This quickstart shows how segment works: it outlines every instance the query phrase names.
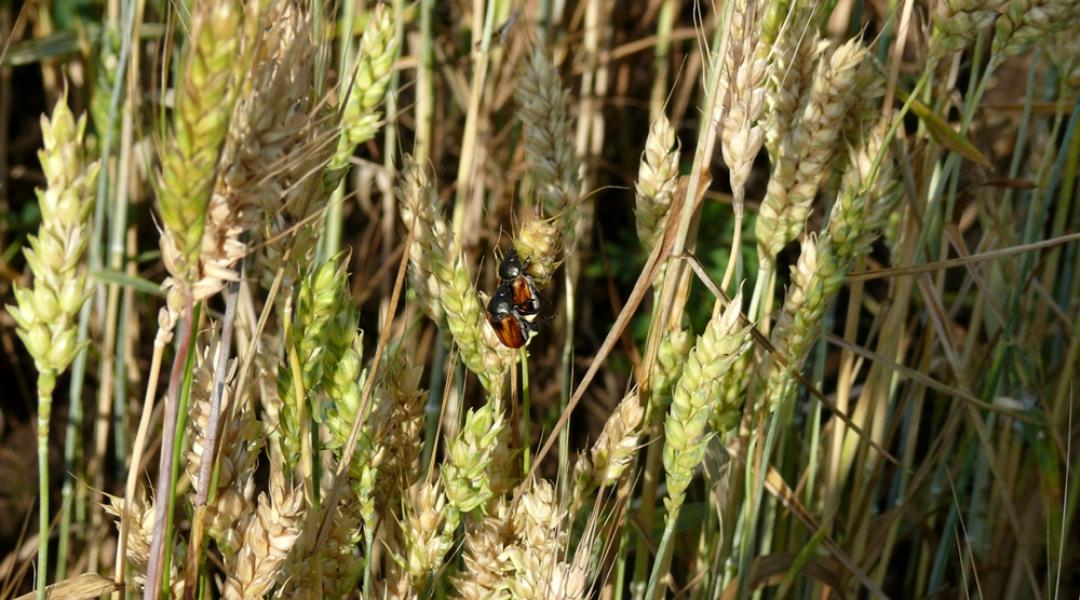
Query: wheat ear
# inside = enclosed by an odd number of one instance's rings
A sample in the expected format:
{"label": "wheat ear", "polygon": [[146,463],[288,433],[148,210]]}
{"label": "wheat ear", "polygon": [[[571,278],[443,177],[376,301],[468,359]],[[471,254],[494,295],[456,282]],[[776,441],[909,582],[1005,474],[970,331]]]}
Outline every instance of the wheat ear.
{"label": "wheat ear", "polygon": [[[415,246],[409,250],[416,279],[435,282],[431,289],[437,290],[437,296],[426,300],[429,304],[436,299],[445,317],[447,327],[459,349],[463,364],[474,373],[491,396],[497,397],[502,389],[504,373],[515,355],[500,344],[485,319],[483,306],[471,280],[460,249],[452,239],[443,217],[438,211],[437,195],[424,168],[410,162],[407,156],[403,182],[398,189],[403,219],[408,227],[415,228]],[[450,482],[446,481],[449,492]]]}
{"label": "wheat ear", "polygon": [[798,120],[788,136],[779,142],[778,161],[774,167],[765,198],[760,208],[755,232],[766,257],[773,257],[802,231],[818,187],[828,174],[844,119],[856,93],[855,86],[858,67],[867,55],[859,40],[851,40],[834,51],[819,63],[806,103],[798,115]]}
{"label": "wheat ear", "polygon": [[190,40],[182,58],[180,80],[176,87],[176,101],[171,138],[162,153],[162,167],[157,187],[160,212],[164,229],[161,241],[163,261],[181,287],[191,286],[198,278],[198,268],[207,207],[217,170],[218,160],[227,131],[238,87],[233,80],[235,61],[238,52],[243,13],[242,4],[235,0],[227,0],[220,2],[200,1],[193,10]]}
{"label": "wheat ear", "polygon": [[517,115],[523,126],[523,137],[529,173],[545,215],[549,217],[558,217],[565,247],[572,247],[577,213],[576,205],[580,187],[579,161],[572,143],[571,123],[567,112],[568,92],[563,86],[554,66],[542,47],[536,46],[532,50],[520,74],[515,96],[518,106]]}
{"label": "wheat ear", "polygon": [[[254,509],[254,472],[261,444],[259,426],[252,411],[247,407],[238,405],[236,417],[222,421],[226,425],[218,434],[220,449],[217,478],[212,500],[207,502],[208,518],[208,532],[225,556],[238,551],[242,533],[237,527],[240,519]],[[185,469],[194,491],[198,484],[199,472],[207,445],[207,439],[210,416],[215,357],[219,346],[213,343],[198,358],[191,394],[188,438],[190,442]],[[233,394],[229,383],[235,371],[235,363],[226,375],[221,407],[223,412]]]}
{"label": "wheat ear", "polygon": [[234,561],[226,562],[226,578],[222,593],[223,597],[231,600],[264,598],[278,581],[283,566],[300,534],[298,527],[303,517],[303,495],[299,489],[289,489],[284,486],[283,474],[271,469],[270,495],[260,494],[255,512],[248,517],[242,527],[242,545]]}
{"label": "wheat ear", "polygon": [[633,392],[622,399],[607,420],[600,435],[594,443],[588,455],[580,457],[574,469],[575,484],[574,497],[574,505],[581,505],[586,497],[593,489],[612,485],[618,482],[633,458],[638,448],[638,441],[642,430],[644,411],[637,393]]}
{"label": "wheat ear", "polygon": [[357,146],[373,138],[377,131],[381,115],[378,109],[386,93],[392,72],[393,63],[397,56],[396,24],[393,18],[393,11],[386,4],[378,3],[371,12],[360,43],[360,48],[354,69],[347,73],[343,83],[351,83],[342,117],[340,135],[337,150],[329,165],[330,172],[344,168]]}
{"label": "wheat ear", "polygon": [[460,513],[468,513],[484,506],[494,495],[489,474],[489,469],[502,431],[506,424],[501,401],[495,396],[482,406],[467,413],[462,427],[447,444],[446,457],[440,468],[448,500]]}
{"label": "wheat ear", "polygon": [[405,521],[401,526],[404,542],[405,555],[395,558],[401,567],[412,579],[416,584],[421,584],[426,577],[440,568],[454,541],[454,533],[460,522],[460,515],[452,505],[448,505],[447,499],[440,481],[433,482],[421,481],[410,487],[405,496]]}
{"label": "wheat ear", "polygon": [[1010,0],[1001,7],[1001,15],[995,22],[995,33],[992,45],[992,53],[1000,55],[1014,55],[1023,51],[1038,40],[1075,24],[1080,15],[1080,6],[1071,0]]}
{"label": "wheat ear", "polygon": [[[342,356],[349,348],[355,335],[356,317],[348,291],[344,260],[329,260],[319,266],[301,283],[291,324],[285,337],[285,360],[279,371],[278,390],[281,401],[280,423],[283,435],[279,436],[287,468],[291,471],[299,462],[304,436],[304,414],[312,415],[318,406],[317,399],[330,381],[332,370],[340,363]],[[300,370],[300,381],[296,380],[295,368]]]}
{"label": "wheat ear", "polygon": [[750,343],[749,328],[740,326],[741,293],[733,298],[726,308],[712,318],[690,353],[682,374],[677,383],[665,422],[665,443],[663,454],[668,493],[665,503],[671,517],[681,506],[694,471],[703,459],[706,445],[705,433],[718,393],[720,379],[737,359],[748,349]]}
{"label": "wheat ear", "polygon": [[293,163],[304,148],[303,132],[308,125],[307,107],[310,99],[312,74],[310,68],[295,68],[310,63],[316,49],[311,38],[312,18],[294,2],[276,2],[265,17],[266,27],[253,50],[251,76],[237,78],[233,85],[243,84],[222,152],[221,169],[206,209],[205,229],[202,238],[198,280],[192,285],[195,299],[206,298],[218,292],[226,282],[239,280],[238,264],[250,251],[249,235],[270,215],[276,215],[297,176]]}
{"label": "wheat ear", "polygon": [[[39,479],[39,535],[46,540],[50,517],[48,497],[49,484],[48,445],[52,398],[57,376],[66,369],[86,344],[77,342],[75,320],[90,292],[82,260],[89,240],[89,217],[93,201],[93,190],[99,163],[85,164],[83,143],[86,124],[85,115],[76,121],[67,106],[66,95],[59,99],[50,118],[42,117],[41,126],[44,147],[38,154],[46,180],[46,188],[36,190],[42,221],[36,236],[29,236],[29,247],[23,251],[33,277],[33,286],[29,289],[14,285],[16,304],[6,307],[16,323],[16,331],[34,361],[37,371],[38,417],[37,440]],[[37,595],[43,599],[48,570],[48,543],[39,543]]]}
{"label": "wheat ear", "polygon": [[729,169],[729,179],[735,198],[736,210],[741,210],[745,187],[754,160],[764,141],[764,129],[759,120],[764,106],[765,94],[764,84],[767,73],[767,47],[759,38],[759,13],[755,4],[748,0],[734,2],[727,29],[728,35],[721,75],[729,81],[721,87],[725,89],[724,112],[720,132],[722,156]]}
{"label": "wheat ear", "polygon": [[662,235],[669,217],[671,205],[677,191],[680,159],[679,143],[674,129],[665,114],[660,114],[650,127],[644,150],[641,157],[635,191],[635,221],[638,237],[646,251],[651,251]]}

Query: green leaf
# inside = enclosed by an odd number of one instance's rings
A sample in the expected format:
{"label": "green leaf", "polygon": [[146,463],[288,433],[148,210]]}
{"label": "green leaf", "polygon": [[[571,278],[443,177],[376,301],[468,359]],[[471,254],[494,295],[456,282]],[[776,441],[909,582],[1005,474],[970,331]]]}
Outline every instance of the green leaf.
{"label": "green leaf", "polygon": [[[916,99],[911,103],[911,110],[926,126],[934,140],[942,146],[982,166],[990,166],[990,162],[972,143],[967,137],[954,129],[928,106]],[[902,101],[908,102],[910,96],[901,89],[897,88],[896,92]]]}
{"label": "green leaf", "polygon": [[166,296],[159,284],[137,276],[133,276],[126,273],[109,269],[101,269],[90,272],[90,276],[96,281],[104,283],[115,284],[132,289],[139,292],[154,296],[162,297]]}

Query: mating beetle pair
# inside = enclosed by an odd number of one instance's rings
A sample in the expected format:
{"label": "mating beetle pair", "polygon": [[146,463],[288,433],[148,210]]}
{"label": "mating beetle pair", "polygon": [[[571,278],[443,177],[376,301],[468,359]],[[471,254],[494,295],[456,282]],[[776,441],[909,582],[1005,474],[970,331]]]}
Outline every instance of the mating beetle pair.
{"label": "mating beetle pair", "polygon": [[528,258],[523,263],[512,248],[501,262],[498,271],[499,283],[487,306],[487,318],[500,341],[509,348],[520,348],[526,344],[532,332],[537,329],[535,321],[541,310],[541,300],[532,278],[528,273]]}

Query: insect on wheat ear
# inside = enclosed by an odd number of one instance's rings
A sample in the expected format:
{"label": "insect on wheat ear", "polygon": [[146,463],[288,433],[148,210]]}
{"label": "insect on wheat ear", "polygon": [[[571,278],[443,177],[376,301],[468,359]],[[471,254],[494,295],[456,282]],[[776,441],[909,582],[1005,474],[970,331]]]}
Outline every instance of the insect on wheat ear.
{"label": "insect on wheat ear", "polygon": [[515,308],[514,299],[514,291],[511,283],[504,281],[498,286],[487,307],[487,319],[501,342],[506,346],[512,348],[521,348],[526,344],[532,331],[532,327]]}
{"label": "insect on wheat ear", "polygon": [[512,300],[513,308],[520,316],[525,318],[534,317],[540,313],[542,302],[533,278],[528,272],[530,259],[523,261],[519,258],[515,249],[511,248],[500,263],[498,270],[499,286],[509,286],[512,292]]}

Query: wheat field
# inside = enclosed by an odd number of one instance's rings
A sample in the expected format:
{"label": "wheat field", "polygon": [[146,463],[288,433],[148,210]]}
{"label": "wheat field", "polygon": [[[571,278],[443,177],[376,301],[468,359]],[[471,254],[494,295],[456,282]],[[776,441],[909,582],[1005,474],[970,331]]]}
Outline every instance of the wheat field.
{"label": "wheat field", "polygon": [[1080,528],[1077,524],[1080,351],[1080,5],[1070,0],[413,0],[15,0],[0,3],[0,453],[0,598],[322,598],[411,599],[1072,598],[1080,594]]}

